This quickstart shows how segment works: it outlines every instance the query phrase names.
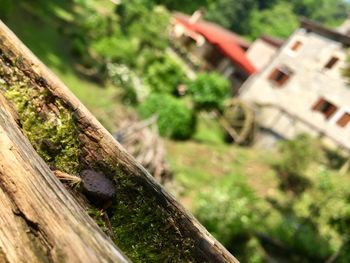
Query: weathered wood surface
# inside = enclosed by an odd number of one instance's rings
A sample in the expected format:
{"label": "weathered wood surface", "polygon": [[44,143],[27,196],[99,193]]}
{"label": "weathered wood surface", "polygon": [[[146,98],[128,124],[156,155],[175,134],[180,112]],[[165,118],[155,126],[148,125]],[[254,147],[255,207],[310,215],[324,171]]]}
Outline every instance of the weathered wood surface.
{"label": "weathered wood surface", "polygon": [[[110,163],[114,163],[119,167],[136,182],[147,190],[147,194],[153,197],[157,202],[161,206],[171,215],[173,223],[182,237],[192,239],[194,246],[194,257],[196,262],[238,262],[221,244],[210,235],[204,227],[155,181],[152,176],[127,153],[123,148],[104,128],[57,77],[48,70],[17,38],[1,21],[0,23],[0,50],[11,63],[15,63],[17,68],[28,77],[37,85],[46,89],[54,96],[60,98],[64,103],[65,107],[71,110],[74,114],[80,131],[79,138],[82,144],[82,150],[84,153],[83,160],[86,164],[99,162],[107,160]],[[56,186],[57,182],[54,180],[49,182]],[[66,206],[72,206],[70,200]],[[81,217],[78,213],[76,217]]]}
{"label": "weathered wood surface", "polygon": [[63,186],[55,177],[43,160],[39,157],[27,139],[20,131],[10,112],[4,97],[0,93],[0,198],[1,202],[0,211],[0,262],[95,262],[129,262],[102,231],[75,201]]}

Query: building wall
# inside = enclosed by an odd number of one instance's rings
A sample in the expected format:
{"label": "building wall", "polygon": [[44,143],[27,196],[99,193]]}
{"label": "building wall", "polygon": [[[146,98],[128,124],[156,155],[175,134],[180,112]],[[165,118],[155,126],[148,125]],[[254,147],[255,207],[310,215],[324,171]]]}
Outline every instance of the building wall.
{"label": "building wall", "polygon": [[[324,134],[345,147],[350,148],[350,123],[344,128],[338,126],[336,122],[339,117],[339,112],[335,114],[328,120],[319,112],[311,110],[315,103],[322,97],[337,106],[342,111],[350,111],[350,90],[341,74],[341,69],[345,67],[346,54],[346,50],[341,43],[331,40],[313,32],[308,32],[302,28],[295,32],[285,44],[281,48],[269,65],[264,69],[252,77],[242,86],[240,97],[245,100],[253,103],[264,104],[272,104],[272,107],[263,106],[258,109],[259,120],[262,126],[285,138],[291,138],[301,132],[306,132],[318,135]],[[273,70],[277,68],[286,66],[293,72],[287,81],[281,86],[279,86],[269,79]],[[332,69],[325,69],[324,66],[332,56],[337,56],[339,60]],[[291,49],[297,40],[302,43],[297,52]]]}
{"label": "building wall", "polygon": [[246,54],[248,58],[253,64],[258,71],[262,69],[267,65],[278,50],[278,48],[274,46],[259,38],[253,42],[247,51]]}

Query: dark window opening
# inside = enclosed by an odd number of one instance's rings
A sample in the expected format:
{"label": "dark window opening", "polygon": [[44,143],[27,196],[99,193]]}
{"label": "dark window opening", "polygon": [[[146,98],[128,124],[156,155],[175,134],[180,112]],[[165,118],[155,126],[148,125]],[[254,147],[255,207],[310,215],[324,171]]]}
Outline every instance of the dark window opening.
{"label": "dark window opening", "polygon": [[334,105],[328,101],[322,98],[317,101],[317,103],[313,106],[313,110],[316,111],[318,111],[323,114],[326,119],[328,119],[336,112],[338,108]]}
{"label": "dark window opening", "polygon": [[339,60],[340,59],[336,57],[332,57],[327,63],[324,67],[324,68],[329,69],[333,68],[335,65]]}
{"label": "dark window opening", "polygon": [[344,113],[337,121],[336,123],[341,127],[346,127],[347,125],[350,121],[350,113]]}
{"label": "dark window opening", "polygon": [[300,41],[296,41],[291,48],[291,50],[296,51],[297,51],[301,48],[302,44],[302,42]]}
{"label": "dark window opening", "polygon": [[277,68],[272,71],[269,77],[269,79],[275,83],[276,85],[281,86],[285,84],[293,73],[292,72],[291,70],[285,67],[280,67],[282,68]]}

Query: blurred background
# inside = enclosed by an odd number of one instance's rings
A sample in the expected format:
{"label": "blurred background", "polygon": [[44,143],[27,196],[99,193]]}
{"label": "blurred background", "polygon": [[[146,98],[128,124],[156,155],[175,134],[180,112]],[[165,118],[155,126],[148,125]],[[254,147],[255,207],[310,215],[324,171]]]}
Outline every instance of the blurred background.
{"label": "blurred background", "polygon": [[24,1],[0,0],[0,18],[72,91],[116,139],[164,185],[228,250],[242,262],[350,262],[350,123],[350,101],[348,48],[350,44],[349,2],[341,0],[177,0],[28,0]]}

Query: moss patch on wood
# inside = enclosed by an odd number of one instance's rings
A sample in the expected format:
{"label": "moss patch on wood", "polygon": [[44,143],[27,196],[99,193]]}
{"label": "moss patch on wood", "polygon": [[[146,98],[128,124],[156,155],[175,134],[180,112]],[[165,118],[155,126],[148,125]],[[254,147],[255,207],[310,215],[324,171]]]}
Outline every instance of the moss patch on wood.
{"label": "moss patch on wood", "polygon": [[[66,110],[58,99],[54,98],[49,98],[49,95],[44,92],[39,92],[33,89],[28,88],[25,84],[21,85],[12,85],[6,89],[5,96],[12,101],[20,117],[22,128],[26,135],[37,152],[48,164],[52,165],[58,169],[71,174],[77,174],[79,167],[79,142],[77,138],[78,132],[73,120],[71,113]],[[43,102],[47,105],[51,106],[51,109],[45,109]]]}
{"label": "moss patch on wood", "polygon": [[[124,173],[117,164],[89,164],[94,170],[104,172],[116,181],[117,189],[117,194],[108,213],[111,222],[114,242],[118,245],[133,262],[197,262],[194,252],[195,245],[193,239],[183,236],[175,223],[182,215],[175,215],[174,212],[161,205],[134,176]],[[0,52],[0,88],[8,99],[12,101],[18,113],[23,130],[38,153],[47,163],[69,174],[77,175],[86,163],[82,164],[80,158],[82,146],[78,139],[79,130],[75,123],[72,113],[60,99],[53,96],[44,85],[42,86],[35,83],[14,65],[7,64],[2,60]],[[104,219],[102,212],[96,208],[91,208],[88,212],[106,233],[110,230]]]}
{"label": "moss patch on wood", "polygon": [[172,214],[159,204],[155,198],[149,195],[143,187],[133,182],[131,178],[127,177],[119,172],[115,178],[117,182],[117,197],[112,209],[111,223],[113,227],[114,237],[114,241],[127,255],[133,262],[197,262],[193,256],[194,243],[192,239],[183,236],[177,227]]}

